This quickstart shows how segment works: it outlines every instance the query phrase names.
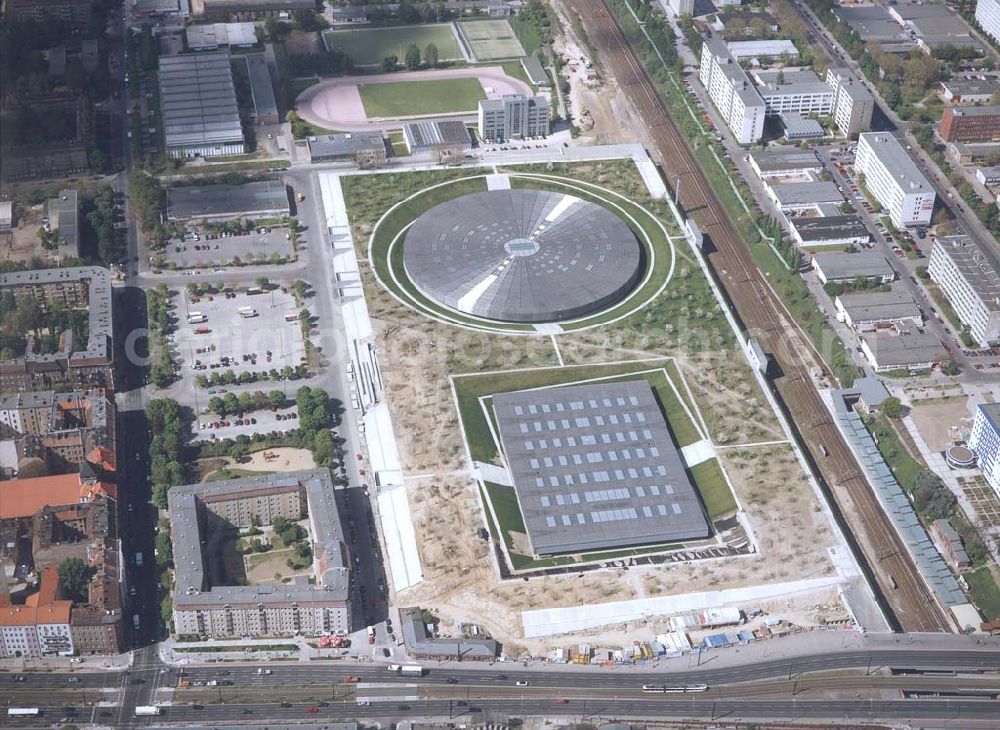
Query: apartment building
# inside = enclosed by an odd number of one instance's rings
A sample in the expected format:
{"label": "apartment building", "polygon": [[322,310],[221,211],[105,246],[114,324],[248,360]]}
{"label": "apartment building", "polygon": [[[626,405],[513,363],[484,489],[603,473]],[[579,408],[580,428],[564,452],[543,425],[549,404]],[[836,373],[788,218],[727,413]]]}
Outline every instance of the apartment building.
{"label": "apartment building", "polygon": [[1000,140],[1000,105],[945,107],[940,122],[939,133],[942,138],[949,142],[995,142]]}
{"label": "apartment building", "polygon": [[983,403],[977,407],[968,444],[978,459],[979,467],[990,486],[1000,495],[1000,403]]}
{"label": "apartment building", "polygon": [[[350,561],[329,470],[318,469],[173,488],[168,496],[176,574],[173,601],[174,626],[176,634],[216,638],[250,636],[345,635],[352,629],[350,586]],[[220,532],[256,524],[267,525],[278,516],[298,521],[307,515],[313,558],[309,577],[301,576],[288,583],[261,582],[249,585],[234,584],[230,577],[219,573],[215,556],[210,560],[205,551],[215,549]]]}
{"label": "apartment building", "polygon": [[850,138],[855,138],[862,132],[866,131],[870,128],[874,106],[874,98],[870,91],[846,68],[832,68],[827,71],[826,82],[833,90],[833,112],[834,120],[841,133]]}
{"label": "apartment building", "polygon": [[780,70],[762,70],[753,72],[752,77],[757,81],[758,91],[765,103],[767,116],[774,116],[784,114],[827,116],[832,114],[834,94],[832,89],[819,78],[813,71],[806,69],[782,69]]}
{"label": "apartment building", "polygon": [[1000,0],[977,0],[975,15],[975,19],[985,34],[989,36],[995,41],[1000,42]]}
{"label": "apartment building", "polygon": [[511,94],[499,99],[480,100],[478,110],[478,131],[482,139],[504,140],[543,137],[549,135],[550,116],[549,99],[544,96],[527,97],[517,94]]}
{"label": "apartment building", "polygon": [[748,76],[731,55],[724,41],[713,38],[703,44],[699,78],[717,108],[740,144],[752,144],[762,138],[767,106],[753,86]]}
{"label": "apartment building", "polygon": [[971,337],[980,347],[991,347],[1000,344],[1000,266],[995,255],[984,245],[965,235],[939,237],[933,247],[928,266],[928,273],[947,298],[964,326],[968,328]]}
{"label": "apartment building", "polygon": [[112,331],[112,290],[110,272],[100,266],[19,271],[0,274],[0,291],[10,292],[16,301],[21,297],[32,297],[46,306],[58,304],[66,309],[87,310],[87,342],[74,342],[72,337],[65,337],[60,351],[52,353],[37,353],[32,339],[24,356],[0,362],[0,391],[15,391],[46,390],[55,385],[85,388],[113,387],[114,379]]}
{"label": "apartment building", "polygon": [[895,137],[887,133],[868,132],[860,135],[856,153],[855,169],[864,176],[864,186],[886,210],[893,225],[898,228],[926,225],[930,223],[936,197],[934,190],[903,147]]}

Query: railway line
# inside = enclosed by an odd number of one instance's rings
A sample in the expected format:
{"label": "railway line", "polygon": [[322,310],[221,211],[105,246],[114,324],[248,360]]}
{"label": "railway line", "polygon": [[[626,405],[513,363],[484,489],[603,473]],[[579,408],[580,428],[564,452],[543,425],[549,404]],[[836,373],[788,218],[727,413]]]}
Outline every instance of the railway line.
{"label": "railway line", "polygon": [[606,68],[613,74],[644,127],[652,154],[672,184],[679,180],[680,206],[693,217],[712,246],[705,255],[744,329],[753,332],[766,352],[770,353],[781,370],[774,382],[775,393],[800,431],[802,441],[836,500],[834,506],[848,531],[853,535],[900,629],[917,632],[952,631],[951,624],[924,581],[842,437],[812,381],[810,366],[800,349],[813,349],[787,310],[754,263],[747,244],[741,240],[720,201],[715,196],[649,76],[629,44],[615,16],[603,0],[569,0],[577,10],[589,38]]}

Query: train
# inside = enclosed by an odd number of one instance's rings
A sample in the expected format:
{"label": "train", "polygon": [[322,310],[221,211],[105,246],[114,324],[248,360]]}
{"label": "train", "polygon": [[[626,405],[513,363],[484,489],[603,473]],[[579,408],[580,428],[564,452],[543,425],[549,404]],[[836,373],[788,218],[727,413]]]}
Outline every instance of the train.
{"label": "train", "polygon": [[710,688],[704,684],[676,685],[651,685],[645,684],[640,687],[643,693],[690,693],[707,691]]}

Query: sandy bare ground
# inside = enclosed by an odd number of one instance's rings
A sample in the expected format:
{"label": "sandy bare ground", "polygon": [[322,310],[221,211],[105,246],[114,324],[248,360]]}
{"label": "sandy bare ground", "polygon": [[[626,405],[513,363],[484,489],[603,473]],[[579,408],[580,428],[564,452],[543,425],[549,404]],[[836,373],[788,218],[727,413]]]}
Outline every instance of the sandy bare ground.
{"label": "sandy bare ground", "polygon": [[916,401],[911,408],[911,415],[921,435],[929,447],[936,452],[942,451],[956,441],[962,433],[968,435],[972,424],[972,418],[968,406],[968,399],[965,395],[958,397]]}
{"label": "sandy bare ground", "polygon": [[[475,78],[479,80],[488,98],[499,98],[508,94],[522,94],[530,96],[533,92],[527,84],[510,76],[499,66],[417,71],[413,72],[339,77],[325,80],[303,91],[295,101],[296,111],[303,120],[327,129],[350,131],[400,128],[401,120],[369,119],[364,109],[359,89],[359,85],[428,80],[440,80],[462,78]],[[474,114],[450,114],[434,115],[433,119],[458,119],[464,121],[474,121]]]}
{"label": "sandy bare ground", "polygon": [[[251,455],[249,461],[232,465],[251,471],[277,471],[281,472],[311,469],[316,467],[312,454],[309,450],[289,447],[281,447],[255,452]],[[265,458],[265,454],[275,456],[271,459]]]}

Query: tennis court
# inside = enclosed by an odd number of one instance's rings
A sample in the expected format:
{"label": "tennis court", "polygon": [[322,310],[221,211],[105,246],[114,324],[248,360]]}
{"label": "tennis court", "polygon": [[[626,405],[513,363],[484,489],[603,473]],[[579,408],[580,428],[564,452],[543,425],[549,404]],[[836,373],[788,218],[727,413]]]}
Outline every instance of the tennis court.
{"label": "tennis court", "polygon": [[407,49],[411,44],[415,44],[423,55],[428,44],[434,43],[438,50],[440,61],[464,60],[452,23],[395,27],[330,30],[323,33],[323,39],[327,50],[340,50],[348,54],[356,66],[379,66],[387,56],[396,56],[399,63],[403,63]]}
{"label": "tennis court", "polygon": [[482,62],[513,58],[518,58],[525,55],[524,49],[514,33],[509,22],[504,19],[467,21],[457,23],[458,29],[475,58],[476,62]]}

